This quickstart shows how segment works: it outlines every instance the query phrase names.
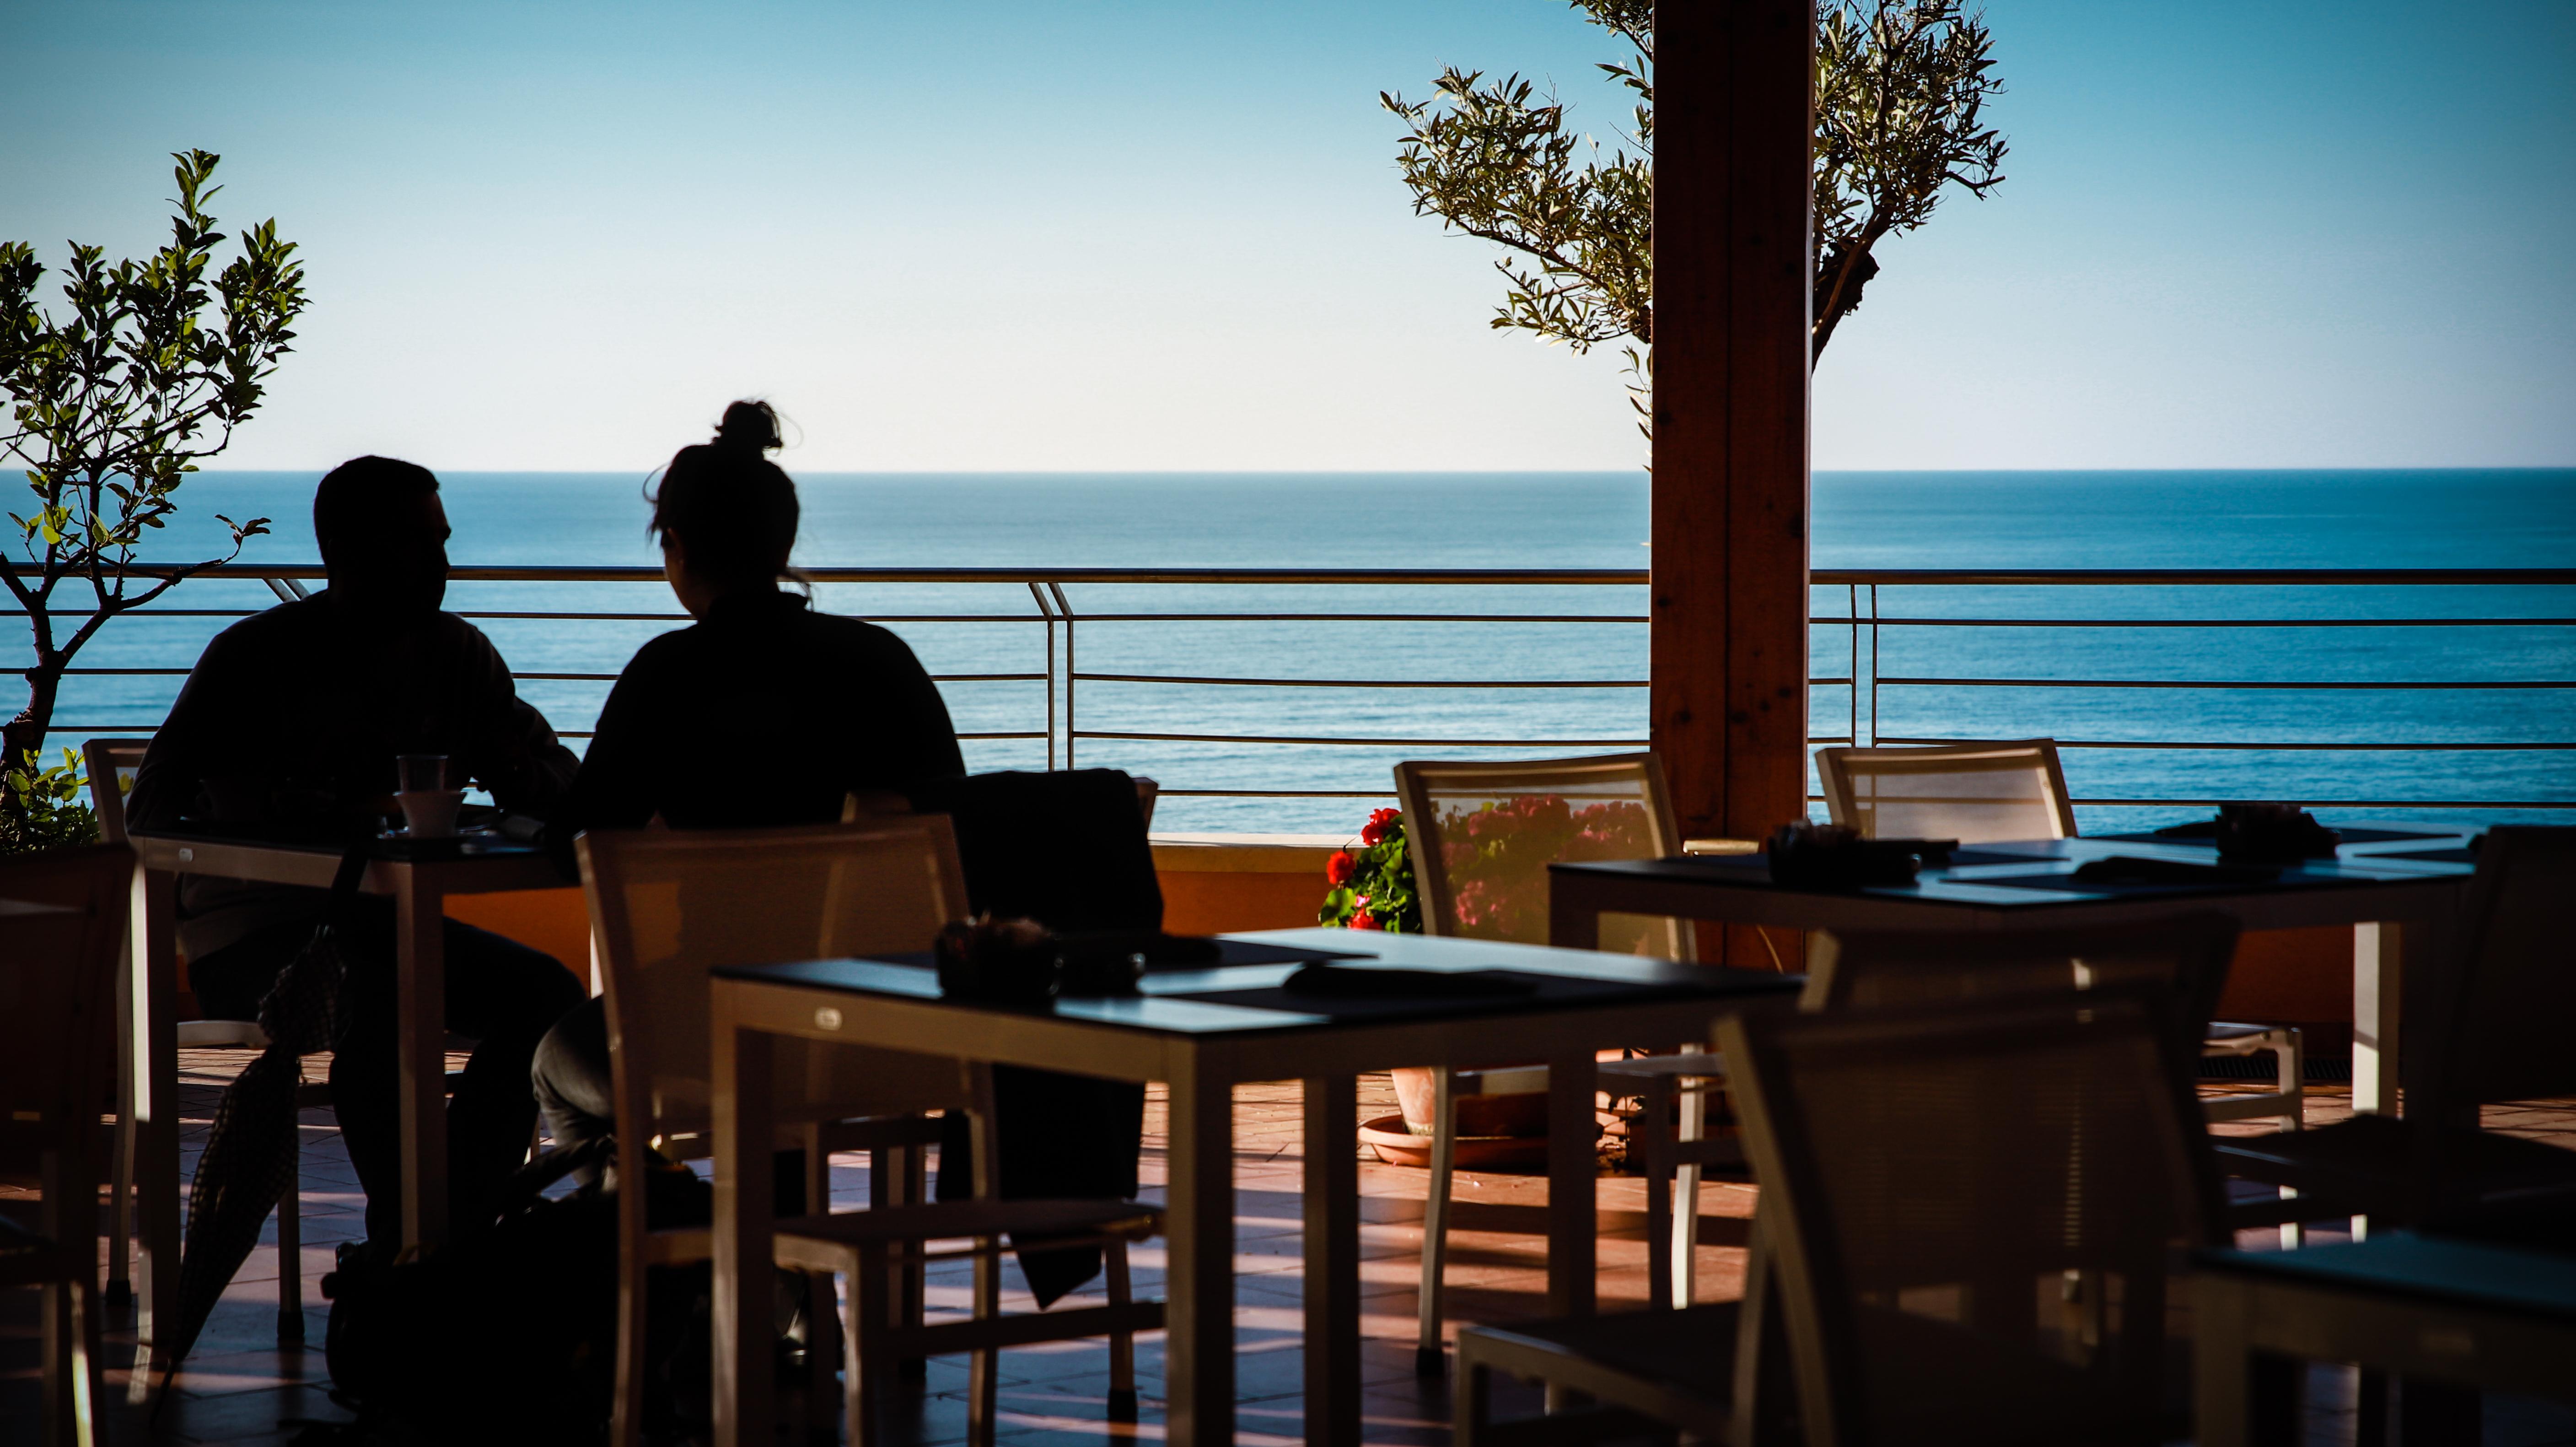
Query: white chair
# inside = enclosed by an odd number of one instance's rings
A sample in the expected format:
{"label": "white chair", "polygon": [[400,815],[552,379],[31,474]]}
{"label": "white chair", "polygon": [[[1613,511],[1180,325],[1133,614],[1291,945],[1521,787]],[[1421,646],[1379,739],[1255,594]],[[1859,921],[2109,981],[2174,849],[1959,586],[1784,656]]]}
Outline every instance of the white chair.
{"label": "white chair", "polygon": [[[2073,808],[2053,740],[1877,748],[1831,747],[1817,751],[1818,769],[1832,822],[1857,828],[1866,838],[1953,838],[1965,845],[2006,841],[2071,838],[2077,833]],[[2273,1118],[2284,1131],[2304,1129],[2304,1062],[2302,1033],[2292,1026],[2210,1022],[2202,1048],[2204,1057],[2243,1057],[2268,1052],[2276,1058],[2275,1090],[2231,1095],[2202,1102],[2206,1118],[2215,1121]]]}
{"label": "white chair", "polygon": [[[130,1299],[130,1245],[142,1211],[177,1210],[177,1201],[138,1202],[133,1189],[135,1138],[130,1115],[120,1109],[113,1142],[107,1296],[112,1307]],[[83,745],[91,798],[103,841],[121,845],[128,840],[123,801],[148,745],[143,739],[91,739]],[[278,1336],[282,1345],[304,1342],[300,1232],[300,1187],[297,1173],[290,1173],[278,1206]],[[257,1051],[266,1049],[269,1039],[256,1020],[198,1019],[175,1023],[176,1048]],[[298,1084],[295,1103],[298,1111],[332,1106],[328,1081],[305,1081]]]}
{"label": "white chair", "polygon": [[[776,1065],[783,1144],[808,1144],[817,1123],[857,1139],[874,1119],[897,1144],[918,1144],[921,1112],[959,1108],[971,1116],[977,1198],[781,1219],[774,1261],[781,1267],[849,1276],[842,1329],[848,1443],[862,1447],[881,1441],[879,1403],[897,1362],[970,1350],[969,1442],[991,1447],[996,1419],[996,1349],[1006,1344],[1111,1336],[1112,1416],[1134,1398],[1133,1333],[1162,1326],[1161,1305],[1130,1301],[1126,1244],[1160,1232],[1159,1210],[1125,1201],[998,1200],[990,1068],[955,1060],[782,1040]],[[919,949],[968,908],[961,867],[946,815],[876,816],[856,824],[769,829],[592,831],[576,841],[604,978],[619,1142],[705,1135],[709,1105],[708,972],[714,967]],[[611,1442],[630,1447],[641,1441],[647,1269],[711,1259],[708,1228],[652,1229],[641,1184],[619,1195],[620,1328]],[[1105,1247],[1110,1305],[999,1318],[999,1260],[1006,1234],[1056,1237]],[[893,1283],[924,1261],[959,1256],[975,1261],[973,1320],[919,1325]],[[818,1390],[828,1384],[833,1356],[819,1339],[812,1352]],[[808,1156],[809,1183],[828,1169],[824,1156]],[[964,1249],[930,1251],[931,1241],[966,1239]]]}
{"label": "white chair", "polygon": [[[1652,753],[1499,763],[1411,761],[1395,766],[1395,780],[1426,933],[1542,944],[1548,940],[1546,864],[1558,860],[1666,857],[1684,851],[1662,771]],[[1723,1064],[1714,1054],[1691,1050],[1599,1063],[1600,1088],[1614,1099],[1639,1100],[1630,1137],[1646,1176],[1650,1303],[1657,1307],[1688,1305],[1694,1290],[1698,1190],[1705,1165],[1741,1162],[1736,1138],[1706,1133],[1708,1096],[1723,1087]],[[1417,1370],[1427,1376],[1442,1371],[1442,1291],[1461,1099],[1545,1092],[1549,1080],[1545,1066],[1434,1070],[1434,1107],[1419,1298]],[[1602,920],[1603,949],[1694,960],[1689,921],[1610,915]]]}

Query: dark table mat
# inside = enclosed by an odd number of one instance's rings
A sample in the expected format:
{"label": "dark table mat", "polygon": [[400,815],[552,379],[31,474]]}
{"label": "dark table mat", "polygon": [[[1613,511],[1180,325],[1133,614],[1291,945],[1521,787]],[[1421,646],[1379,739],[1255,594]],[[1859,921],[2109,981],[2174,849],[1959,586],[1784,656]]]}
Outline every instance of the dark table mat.
{"label": "dark table mat", "polygon": [[2079,880],[2071,871],[2052,873],[1981,878],[1961,882],[1975,885],[2118,896],[2239,890],[2279,890],[2285,882],[2214,872],[2208,878],[2150,882],[2134,881]]}
{"label": "dark table mat", "polygon": [[[2176,844],[2192,844],[2215,839],[2215,821],[2206,821],[2162,830],[2087,836],[2086,838],[2126,842]],[[2341,844],[2362,844],[2445,837],[2454,831],[2435,829],[2418,831],[2363,828],[2333,828]]]}
{"label": "dark table mat", "polygon": [[[1323,960],[1374,959],[1375,955],[1353,951],[1338,951],[1306,946],[1288,946],[1218,937],[1214,940],[1220,952],[1219,959],[1156,964],[1148,960],[1147,973],[1202,971],[1229,967],[1292,964]],[[931,950],[903,952],[873,952],[866,957],[879,962],[934,969],[937,963]]]}
{"label": "dark table mat", "polygon": [[2364,857],[2362,861],[2385,859],[2475,865],[2479,860],[2478,852],[2465,847],[2451,847],[2438,849],[2377,853]]}
{"label": "dark table mat", "polygon": [[1525,981],[1535,985],[1533,993],[1517,996],[1409,998],[1348,998],[1292,992],[1281,987],[1237,990],[1160,997],[1248,1008],[1326,1016],[1335,1020],[1415,1018],[1538,1012],[1566,1006],[1700,996],[1716,1001],[1721,994],[1685,985],[1654,985],[1571,977],[1535,972],[1498,969],[1474,972],[1480,976]]}

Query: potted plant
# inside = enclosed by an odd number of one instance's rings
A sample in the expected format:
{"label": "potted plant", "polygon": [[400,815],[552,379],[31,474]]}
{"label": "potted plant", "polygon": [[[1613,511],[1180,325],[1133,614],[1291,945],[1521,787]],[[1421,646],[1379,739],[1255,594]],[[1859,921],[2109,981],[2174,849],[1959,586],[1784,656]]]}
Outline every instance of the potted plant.
{"label": "potted plant", "polygon": [[[1396,933],[1423,933],[1420,899],[1416,890],[1403,817],[1398,809],[1374,810],[1355,842],[1327,860],[1328,892],[1317,917],[1323,924]],[[1542,1095],[1470,1097],[1458,1102],[1462,1158],[1491,1154],[1484,1143],[1507,1138],[1518,1144],[1544,1138],[1545,1099]],[[1403,1067],[1392,1072],[1404,1129],[1401,1137],[1384,1128],[1393,1122],[1371,1121],[1362,1134],[1392,1164],[1419,1164],[1421,1160],[1401,1158],[1427,1154],[1427,1146],[1408,1149],[1404,1137],[1427,1141],[1433,1132],[1436,1083],[1430,1069]]]}

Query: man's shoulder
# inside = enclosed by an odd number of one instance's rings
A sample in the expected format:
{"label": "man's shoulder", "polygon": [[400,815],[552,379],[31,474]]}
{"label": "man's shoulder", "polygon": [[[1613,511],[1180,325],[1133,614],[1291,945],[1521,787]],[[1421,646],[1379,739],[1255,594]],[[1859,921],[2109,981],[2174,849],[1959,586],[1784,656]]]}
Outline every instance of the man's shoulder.
{"label": "man's shoulder", "polygon": [[256,653],[270,646],[318,629],[326,619],[318,596],[284,602],[244,618],[219,631],[205,648],[205,656],[211,658],[241,652]]}

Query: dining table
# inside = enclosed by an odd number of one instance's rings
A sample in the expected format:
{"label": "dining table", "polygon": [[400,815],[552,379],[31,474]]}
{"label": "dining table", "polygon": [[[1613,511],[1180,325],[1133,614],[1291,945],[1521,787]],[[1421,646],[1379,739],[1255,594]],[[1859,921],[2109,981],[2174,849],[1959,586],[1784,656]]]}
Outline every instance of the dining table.
{"label": "dining table", "polygon": [[[791,1036],[1166,1086],[1168,1109],[1166,1173],[1166,1436],[1181,1447],[1220,1447],[1235,1437],[1233,1087],[1282,1079],[1302,1081],[1305,1441],[1318,1447],[1347,1447],[1361,1440],[1357,1076],[1398,1067],[1543,1062],[1548,1066],[1548,1303],[1554,1315],[1588,1314],[1595,1302],[1596,1050],[1706,1043],[1721,1015],[1742,1008],[1793,1008],[1800,976],[1523,944],[1313,928],[1221,935],[1215,961],[1146,972],[1135,994],[1061,998],[1032,1009],[943,997],[937,972],[921,960],[849,959],[717,968],[710,997],[715,1168],[715,1408],[718,1442],[728,1447],[768,1443],[774,1419],[769,1272],[776,1217],[770,1187],[774,1042]],[[1391,971],[1478,977],[1490,986],[1433,989],[1416,974],[1395,988],[1350,992],[1348,972]],[[1329,960],[1331,991],[1306,970]]]}
{"label": "dining table", "polygon": [[2250,860],[2221,855],[2206,824],[2161,831],[1965,845],[1928,851],[1912,879],[1876,884],[1784,883],[1774,878],[1768,854],[1696,855],[1644,860],[1561,862],[1549,865],[1550,942],[1569,950],[1593,947],[1604,912],[1664,916],[1801,931],[1916,930],[1998,931],[2123,926],[2194,912],[2224,913],[2249,930],[2352,926],[2352,1105],[2357,1112],[2397,1112],[2401,1093],[2399,1037],[2409,988],[2422,989],[2427,963],[2439,959],[2475,868],[2477,828],[2405,822],[2337,824],[2332,853],[2297,859]]}
{"label": "dining table", "polygon": [[[120,1108],[133,1125],[137,1327],[156,1367],[167,1366],[156,1343],[155,1324],[176,1319],[181,1237],[177,1019],[176,875],[189,874],[321,889],[330,888],[348,846],[304,836],[217,826],[202,830],[129,833],[137,864],[131,906],[129,978],[120,990]],[[562,887],[565,881],[552,859],[538,846],[493,833],[471,832],[450,840],[374,839],[357,887],[360,893],[392,897],[396,910],[402,1245],[409,1247],[440,1242],[447,1236],[444,903],[447,896]]]}

